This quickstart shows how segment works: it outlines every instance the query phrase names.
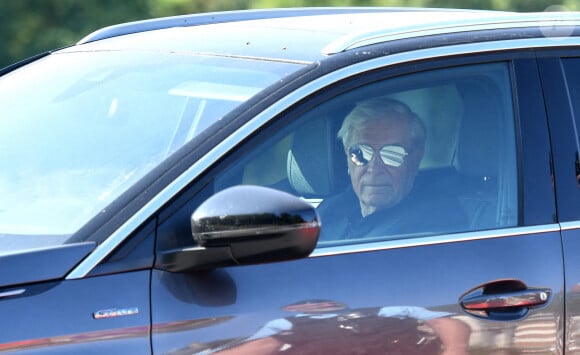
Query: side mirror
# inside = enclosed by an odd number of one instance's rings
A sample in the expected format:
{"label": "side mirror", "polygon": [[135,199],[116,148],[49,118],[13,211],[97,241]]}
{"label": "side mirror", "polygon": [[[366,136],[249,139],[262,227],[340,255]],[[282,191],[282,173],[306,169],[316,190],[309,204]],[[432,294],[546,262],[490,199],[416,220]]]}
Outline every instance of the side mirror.
{"label": "side mirror", "polygon": [[192,248],[165,252],[161,257],[161,264],[164,270],[179,272],[210,269],[227,266],[256,264],[297,259],[308,256],[314,249],[318,240],[320,225],[315,208],[308,203],[290,194],[273,189],[257,186],[241,185],[226,189],[214,195],[201,204],[191,217],[192,234],[197,246]]}

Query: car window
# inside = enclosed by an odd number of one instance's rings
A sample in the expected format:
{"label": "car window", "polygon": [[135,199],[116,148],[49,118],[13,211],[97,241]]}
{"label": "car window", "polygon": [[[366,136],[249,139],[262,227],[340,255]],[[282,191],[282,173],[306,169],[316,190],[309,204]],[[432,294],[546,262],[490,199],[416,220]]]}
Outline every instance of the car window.
{"label": "car window", "polygon": [[[239,184],[261,185],[283,190],[306,199],[317,207],[322,225],[319,246],[501,228],[516,225],[518,220],[518,190],[515,124],[508,64],[492,63],[427,71],[376,81],[344,91],[310,107],[303,107],[286,123],[258,138],[215,178],[215,191]],[[396,136],[407,136],[406,120],[395,120],[384,126],[378,118],[381,108],[393,104],[413,110],[425,130],[424,149],[414,149],[416,144]],[[344,145],[338,134],[344,120],[348,116],[369,116],[351,127],[350,139]],[[370,170],[379,170],[383,173],[366,176]]]}
{"label": "car window", "polygon": [[544,65],[546,72],[549,68],[550,77],[543,80],[551,95],[547,98],[553,119],[551,123],[551,131],[557,138],[553,140],[555,174],[555,185],[558,190],[558,222],[565,222],[577,221],[580,217],[578,206],[580,199],[580,122],[579,116],[580,110],[580,81],[578,77],[580,73],[580,58],[565,56],[553,62],[547,60]]}
{"label": "car window", "polygon": [[301,64],[240,58],[151,51],[79,51],[70,49],[46,57],[0,77],[0,105],[2,112],[0,123],[0,157],[3,168],[0,172],[0,237],[3,241],[0,253],[16,249],[38,247],[60,243],[132,186],[143,176],[202,131],[257,93],[287,75],[305,67]]}
{"label": "car window", "polygon": [[575,165],[576,171],[576,176],[578,180],[578,186],[580,191],[580,158],[577,153],[580,152],[580,141],[579,120],[578,116],[580,113],[580,80],[578,80],[580,73],[580,58],[562,58],[562,65],[565,76],[565,82],[567,87],[569,99],[568,102],[570,103],[573,117],[573,121],[575,128],[576,147],[577,149]]}

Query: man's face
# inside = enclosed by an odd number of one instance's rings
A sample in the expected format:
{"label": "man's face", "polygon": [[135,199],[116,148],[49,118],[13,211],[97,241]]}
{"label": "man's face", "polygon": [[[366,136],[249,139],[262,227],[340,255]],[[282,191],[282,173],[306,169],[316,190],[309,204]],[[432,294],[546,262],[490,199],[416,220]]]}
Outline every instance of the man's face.
{"label": "man's face", "polygon": [[[423,147],[413,147],[409,133],[410,127],[409,120],[402,116],[389,120],[372,120],[352,128],[347,148],[347,157],[351,181],[354,191],[360,202],[362,215],[366,216],[384,208],[392,207],[401,201],[409,192],[413,185],[420,161],[423,155]],[[386,145],[397,145],[403,147],[408,153],[402,165],[395,167],[384,164],[379,155],[379,150]],[[348,147],[356,144],[364,144],[373,148],[374,152],[372,159],[365,165],[361,166],[353,164],[348,153]]]}

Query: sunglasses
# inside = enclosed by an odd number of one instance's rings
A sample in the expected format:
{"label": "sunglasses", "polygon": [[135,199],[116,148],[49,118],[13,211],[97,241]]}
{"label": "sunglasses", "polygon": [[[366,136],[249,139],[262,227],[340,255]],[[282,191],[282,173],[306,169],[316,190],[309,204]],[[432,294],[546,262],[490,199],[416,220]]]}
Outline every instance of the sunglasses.
{"label": "sunglasses", "polygon": [[[386,165],[394,167],[398,167],[402,165],[405,158],[408,154],[403,147],[396,145],[385,145],[379,149],[379,155],[383,163]],[[349,147],[348,152],[351,162],[357,166],[366,166],[372,159],[375,151],[371,146],[363,144],[357,144]]]}

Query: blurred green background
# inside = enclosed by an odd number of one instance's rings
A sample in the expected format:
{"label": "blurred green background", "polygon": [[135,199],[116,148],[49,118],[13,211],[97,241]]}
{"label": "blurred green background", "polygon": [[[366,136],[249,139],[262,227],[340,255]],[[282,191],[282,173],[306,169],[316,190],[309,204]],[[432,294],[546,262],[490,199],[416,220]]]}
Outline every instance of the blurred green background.
{"label": "blurred green background", "polygon": [[489,9],[527,12],[560,9],[573,11],[580,9],[580,0],[564,0],[560,1],[548,0],[0,0],[0,68],[44,51],[70,45],[76,42],[87,34],[102,27],[123,22],[175,15],[226,10],[281,7],[316,6],[399,6]]}

